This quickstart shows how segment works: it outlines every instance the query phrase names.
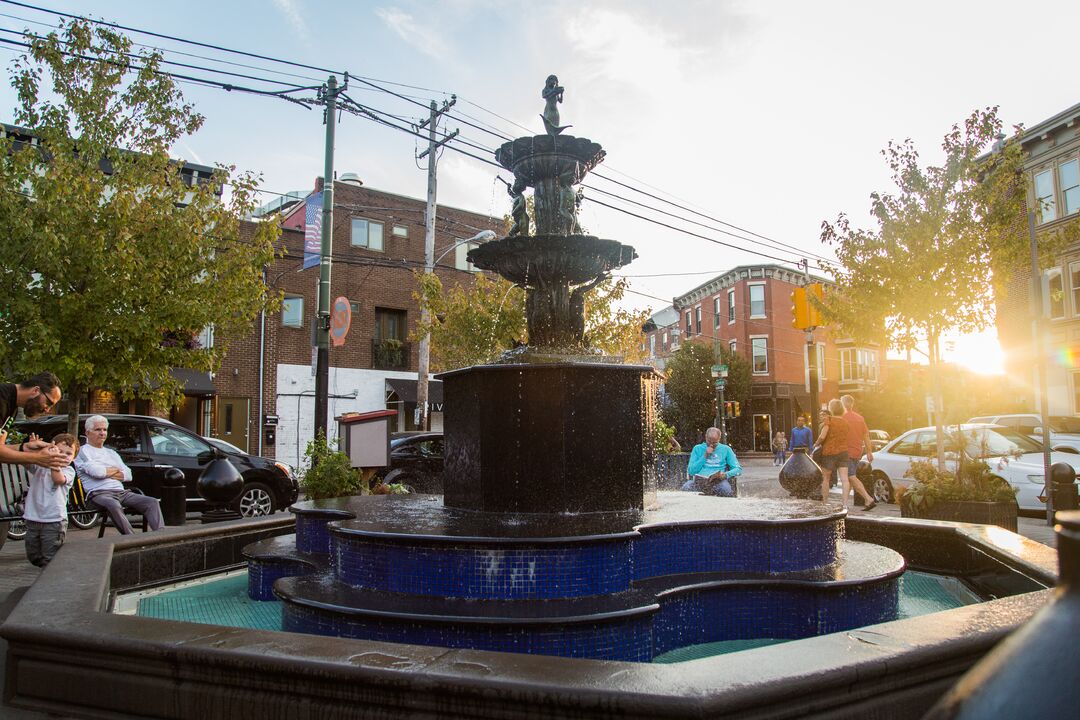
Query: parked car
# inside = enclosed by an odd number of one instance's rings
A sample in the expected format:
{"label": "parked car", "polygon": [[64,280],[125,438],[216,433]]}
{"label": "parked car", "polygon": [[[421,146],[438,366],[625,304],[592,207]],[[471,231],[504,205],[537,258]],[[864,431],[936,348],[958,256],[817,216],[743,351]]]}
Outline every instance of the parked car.
{"label": "parked car", "polygon": [[890,438],[889,433],[883,430],[869,430],[870,439],[874,452],[876,452],[885,446],[889,442]]}
{"label": "parked car", "polygon": [[[184,472],[189,510],[200,510],[205,503],[197,491],[197,481],[206,465],[214,459],[224,458],[235,466],[245,480],[243,490],[233,507],[246,517],[265,515],[289,507],[298,497],[297,480],[289,467],[283,463],[248,454],[233,446],[233,450],[220,448],[189,430],[164,419],[150,416],[105,414],[109,422],[109,433],[105,444],[116,451],[132,471],[132,485],[150,496],[161,497],[161,488],[164,472],[172,466]],[[17,424],[21,432],[37,434],[47,440],[67,429],[67,416],[51,415]],[[79,419],[81,432],[89,414],[83,414]]]}
{"label": "parked car", "polygon": [[390,465],[382,476],[383,481],[387,483],[401,483],[409,486],[414,492],[438,494],[443,493],[443,432],[402,432],[391,435]]}
{"label": "parked car", "polygon": [[[950,440],[945,462],[947,469],[955,470],[958,465],[958,453],[951,448],[960,447],[967,460],[984,460],[989,466],[993,475],[1005,481],[1017,491],[1016,497],[1019,510],[1045,512],[1045,503],[1040,498],[1044,491],[1043,446],[1023,433],[1011,428],[982,424],[969,423],[956,426],[948,426],[945,430]],[[872,493],[879,502],[893,502],[894,490],[899,487],[907,488],[912,481],[906,474],[913,461],[935,460],[937,453],[936,431],[933,426],[908,431],[892,441],[881,450],[874,453]],[[1051,452],[1051,463],[1065,462],[1080,472],[1080,456],[1074,453]]]}
{"label": "parked car", "polygon": [[[1049,416],[1050,445],[1052,450],[1061,452],[1080,453],[1080,419],[1064,416]],[[1042,424],[1040,416],[1036,414],[1014,413],[1015,414],[982,416],[969,419],[968,423],[989,423],[1013,429],[1042,443]]]}

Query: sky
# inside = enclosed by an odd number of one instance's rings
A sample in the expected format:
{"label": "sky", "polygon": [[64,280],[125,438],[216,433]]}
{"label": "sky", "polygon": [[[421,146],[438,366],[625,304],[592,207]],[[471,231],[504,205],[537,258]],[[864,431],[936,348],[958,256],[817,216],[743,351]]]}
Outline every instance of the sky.
{"label": "sky", "polygon": [[[494,147],[503,141],[462,121],[512,136],[542,133],[540,92],[547,74],[557,74],[566,91],[560,114],[570,133],[600,142],[608,153],[599,173],[688,208],[682,210],[603,180],[585,182],[711,226],[706,228],[635,207],[635,211],[709,237],[694,237],[596,205],[605,195],[587,190],[580,221],[590,233],[634,246],[639,258],[620,272],[631,279],[630,306],[658,310],[674,297],[739,264],[833,257],[819,241],[821,223],[843,213],[867,227],[870,192],[891,188],[881,151],[890,140],[913,139],[926,162],[938,161],[941,137],[978,107],[997,106],[1006,125],[1033,125],[1080,101],[1074,77],[1080,2],[1033,0],[1020,5],[992,0],[910,1],[901,3],[776,0],[742,1],[554,0],[544,3],[504,0],[377,1],[349,0],[187,0],[183,3],[40,0],[31,4],[213,44],[350,73],[349,95],[359,102],[417,122],[429,102],[457,97],[453,118],[441,126],[473,144]],[[174,148],[184,159],[262,173],[264,189],[280,193],[310,189],[323,168],[323,113],[276,99],[183,84],[184,96],[207,118],[203,129]],[[426,162],[414,159],[423,141],[346,113],[337,125],[336,170],[356,173],[370,187],[420,198],[426,195]],[[498,169],[446,149],[438,164],[438,202],[500,217],[510,208]],[[982,371],[1000,371],[1000,353],[992,330],[979,336],[954,338],[945,356]],[[259,69],[229,67],[234,71],[309,85],[324,83],[327,73],[232,56]],[[48,30],[27,21],[54,22],[50,16],[0,2],[0,28]],[[215,57],[230,56],[135,34],[135,41]],[[15,93],[6,84],[0,87],[0,119],[10,122]],[[356,77],[373,79],[421,105],[364,86]],[[437,238],[437,253],[457,238]],[[272,75],[269,70],[298,73],[303,78]],[[0,59],[8,67],[15,54],[5,50]]]}

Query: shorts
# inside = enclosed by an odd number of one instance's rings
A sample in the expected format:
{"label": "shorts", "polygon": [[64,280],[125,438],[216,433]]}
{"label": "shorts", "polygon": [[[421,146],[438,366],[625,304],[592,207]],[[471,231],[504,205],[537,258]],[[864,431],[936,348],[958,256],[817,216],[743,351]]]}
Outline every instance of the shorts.
{"label": "shorts", "polygon": [[824,455],[822,459],[821,466],[822,470],[826,472],[832,472],[837,470],[842,467],[846,467],[849,461],[848,454],[846,450],[840,453],[832,455]]}
{"label": "shorts", "polygon": [[857,477],[857,468],[860,462],[860,458],[851,459],[849,454],[848,465],[848,471],[849,477]]}

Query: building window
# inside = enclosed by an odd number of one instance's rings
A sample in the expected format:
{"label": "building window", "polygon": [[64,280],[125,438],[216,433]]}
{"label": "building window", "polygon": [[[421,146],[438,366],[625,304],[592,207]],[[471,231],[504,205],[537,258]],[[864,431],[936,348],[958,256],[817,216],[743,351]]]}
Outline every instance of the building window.
{"label": "building window", "polygon": [[407,330],[407,313],[402,310],[375,308],[375,320],[374,337],[372,343],[372,366],[376,369],[408,369],[410,354],[410,347],[405,341]]}
{"label": "building window", "polygon": [[765,287],[762,283],[749,285],[750,305],[750,318],[766,318],[765,297]]}
{"label": "building window", "polygon": [[197,337],[198,342],[200,347],[206,349],[214,348],[214,326],[212,325],[207,325]]}
{"label": "building window", "polygon": [[733,289],[728,291],[728,323],[731,324],[735,322],[735,291]]}
{"label": "building window", "polygon": [[730,340],[729,343],[729,349],[730,353],[735,354],[737,350],[737,341],[735,340]]}
{"label": "building window", "polygon": [[876,382],[878,378],[877,351],[859,348],[846,348],[841,351],[841,382],[855,382],[859,381]]}
{"label": "building window", "polygon": [[701,307],[699,306],[694,309],[695,321],[695,334],[702,334],[702,318]]}
{"label": "building window", "polygon": [[1046,170],[1035,175],[1035,181],[1036,207],[1040,223],[1045,223],[1056,219],[1056,206],[1054,190],[1054,180],[1052,170]]}
{"label": "building window", "polygon": [[667,349],[669,341],[669,336],[667,332],[664,332],[662,338],[662,348]]}
{"label": "building window", "polygon": [[1080,372],[1073,372],[1072,376],[1074,396],[1074,407],[1073,414],[1080,414]]}
{"label": "building window", "polygon": [[649,348],[650,356],[655,356],[656,352],[656,335],[649,335]]}
{"label": "building window", "polygon": [[383,251],[383,227],[382,223],[371,221],[361,218],[352,218],[351,237],[351,245],[355,247],[363,247],[375,251]]}
{"label": "building window", "polygon": [[689,337],[693,334],[692,315],[690,311],[685,312],[686,335]]}
{"label": "building window", "polygon": [[474,248],[478,247],[478,243],[461,243],[455,249],[455,268],[462,271],[477,272],[475,266],[468,262],[467,256],[469,251]]}
{"label": "building window", "polygon": [[1072,311],[1074,315],[1080,315],[1080,262],[1073,262],[1069,264],[1070,278],[1070,283],[1072,298]]}
{"label": "building window", "polygon": [[408,237],[408,231],[407,227],[398,225],[394,225],[392,228],[392,234],[396,237]]}
{"label": "building window", "polygon": [[1053,268],[1045,272],[1044,297],[1044,308],[1049,319],[1062,319],[1065,315],[1065,300],[1061,268]]}
{"label": "building window", "polygon": [[380,341],[393,340],[404,341],[406,336],[407,326],[406,327],[407,313],[403,310],[375,308],[375,340]]}
{"label": "building window", "polygon": [[751,357],[752,367],[753,374],[768,374],[767,345],[767,337],[751,337],[752,359]]}
{"label": "building window", "polygon": [[303,296],[284,296],[282,304],[282,325],[288,327],[303,327]]}
{"label": "building window", "polygon": [[714,320],[714,329],[719,328],[720,324],[721,310],[720,300],[719,296],[714,298],[713,306]]}
{"label": "building window", "polygon": [[1080,161],[1074,159],[1058,166],[1059,181],[1062,199],[1062,214],[1066,216],[1080,211]]}

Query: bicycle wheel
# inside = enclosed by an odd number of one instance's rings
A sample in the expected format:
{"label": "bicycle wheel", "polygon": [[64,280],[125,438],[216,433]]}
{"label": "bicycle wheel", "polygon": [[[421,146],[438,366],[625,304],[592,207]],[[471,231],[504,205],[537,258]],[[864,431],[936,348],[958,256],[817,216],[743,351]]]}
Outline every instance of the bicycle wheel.
{"label": "bicycle wheel", "polygon": [[97,526],[101,520],[100,514],[95,510],[90,510],[85,508],[71,508],[69,505],[68,517],[71,524],[81,529],[89,529]]}
{"label": "bicycle wheel", "polygon": [[6,535],[8,539],[19,541],[24,539],[26,534],[26,527],[25,522],[21,519],[20,519],[10,521],[10,523]]}

